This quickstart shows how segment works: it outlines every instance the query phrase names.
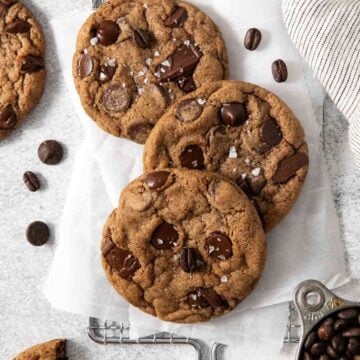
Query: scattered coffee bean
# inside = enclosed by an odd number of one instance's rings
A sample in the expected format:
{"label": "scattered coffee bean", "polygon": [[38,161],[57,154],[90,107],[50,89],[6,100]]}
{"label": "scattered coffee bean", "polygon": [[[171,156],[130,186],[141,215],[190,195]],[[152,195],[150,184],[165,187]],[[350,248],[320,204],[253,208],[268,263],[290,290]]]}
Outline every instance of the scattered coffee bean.
{"label": "scattered coffee bean", "polygon": [[32,192],[35,192],[40,189],[40,183],[38,177],[34,173],[30,171],[26,171],[23,175],[23,180],[28,189]]}
{"label": "scattered coffee bean", "polygon": [[181,166],[189,169],[200,170],[204,169],[205,168],[204,163],[204,158],[202,150],[199,146],[195,145],[189,145],[183,152],[180,156],[180,160]]}
{"label": "scattered coffee bean", "polygon": [[151,239],[151,243],[156,249],[161,250],[166,250],[170,249],[174,246],[175,246],[178,240],[179,236],[175,226],[166,222],[164,222],[156,228],[152,235]]}
{"label": "scattered coffee bean", "polygon": [[349,323],[346,320],[342,319],[337,319],[334,324],[334,329],[335,331],[339,331],[340,332],[344,330],[348,327],[349,327]]}
{"label": "scattered coffee bean", "polygon": [[274,61],[272,65],[272,73],[275,81],[281,83],[281,82],[285,82],[287,80],[288,74],[286,63],[282,60],[281,59]]}
{"label": "scattered coffee bean", "polygon": [[80,79],[83,79],[91,74],[93,70],[93,62],[92,57],[88,54],[82,53],[79,59],[78,66],[78,77],[79,75]]}
{"label": "scattered coffee bean", "polygon": [[206,240],[206,249],[209,255],[210,256],[218,260],[225,260],[233,255],[232,248],[232,242],[226,235],[216,232],[210,235]]}
{"label": "scattered coffee bean", "polygon": [[338,318],[346,320],[357,318],[359,314],[359,311],[357,309],[351,308],[350,309],[346,309],[341,311],[337,314]]}
{"label": "scattered coffee bean", "polygon": [[11,23],[6,26],[5,31],[8,33],[14,34],[25,33],[29,32],[31,28],[31,26],[27,21],[19,19],[12,21]]}
{"label": "scattered coffee bean", "polygon": [[175,114],[177,118],[178,119],[184,122],[189,122],[194,121],[199,118],[203,111],[203,107],[197,100],[193,99],[189,99],[181,102],[177,105]]}
{"label": "scattered coffee bean", "polygon": [[143,29],[138,28],[134,30],[133,35],[134,42],[135,42],[137,46],[143,49],[146,49],[151,47],[151,37],[150,33]]}
{"label": "scattered coffee bean", "polygon": [[232,102],[234,103],[225,104],[221,107],[220,111],[220,115],[222,123],[228,126],[239,126],[245,122],[248,118],[248,113],[246,108],[244,104],[238,103]]}
{"label": "scattered coffee bean", "polygon": [[112,45],[112,44],[116,42],[120,33],[120,29],[118,25],[114,22],[109,20],[106,20],[99,24],[99,25],[97,29],[96,30],[96,36],[98,39],[100,44],[106,46]]}
{"label": "scattered coffee bean", "polygon": [[20,71],[24,72],[25,73],[34,73],[38,72],[44,68],[44,60],[42,57],[38,56],[31,55],[27,55],[23,57],[22,57],[20,61]]}
{"label": "scattered coffee bean", "polygon": [[158,172],[153,172],[147,175],[145,179],[145,182],[149,189],[155,189],[159,188],[164,185],[167,181],[168,177],[169,177],[170,173],[166,171],[156,171]]}
{"label": "scattered coffee bean", "polygon": [[182,27],[184,23],[187,19],[188,17],[187,10],[184,8],[180,7],[176,7],[175,11],[165,20],[164,24],[168,27],[174,28],[178,27]]}
{"label": "scattered coffee bean", "polygon": [[50,165],[55,165],[61,162],[64,153],[63,152],[63,148],[61,144],[55,140],[47,140],[40,144],[39,148],[38,149],[38,156],[41,161],[45,164]]}
{"label": "scattered coffee bean", "polygon": [[7,130],[11,129],[15,127],[17,123],[17,118],[16,114],[11,106],[9,106],[1,110],[0,111],[0,130]]}
{"label": "scattered coffee bean", "polygon": [[256,28],[252,28],[247,31],[244,42],[244,46],[247,47],[245,48],[252,51],[256,49],[259,45],[261,41],[262,35],[260,31]]}
{"label": "scattered coffee bean", "polygon": [[29,243],[35,246],[41,246],[48,242],[50,234],[49,228],[48,225],[43,222],[39,221],[35,221],[28,226],[26,230],[26,237]]}

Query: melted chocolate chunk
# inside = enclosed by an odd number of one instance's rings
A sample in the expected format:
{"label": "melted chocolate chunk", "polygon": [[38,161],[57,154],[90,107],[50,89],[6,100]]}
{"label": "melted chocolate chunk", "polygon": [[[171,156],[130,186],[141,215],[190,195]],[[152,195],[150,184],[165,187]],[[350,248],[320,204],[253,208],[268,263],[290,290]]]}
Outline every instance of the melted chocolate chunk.
{"label": "melted chocolate chunk", "polygon": [[282,184],[287,182],[291,178],[296,175],[297,171],[304,167],[308,165],[309,161],[308,156],[304,153],[299,152],[281,161],[278,166],[277,170],[273,178],[274,183],[278,184]]}
{"label": "melted chocolate chunk", "polygon": [[249,115],[246,108],[244,104],[233,102],[234,103],[225,104],[221,107],[220,111],[220,115],[222,123],[228,126],[239,126],[242,124],[248,119]]}
{"label": "melted chocolate chunk", "polygon": [[114,22],[109,20],[106,20],[99,24],[99,25],[97,29],[96,30],[96,36],[98,39],[100,44],[106,46],[112,45],[112,44],[116,42],[120,33],[120,29],[118,25]]}
{"label": "melted chocolate chunk", "polygon": [[90,75],[93,69],[93,61],[91,56],[87,54],[83,53],[80,56],[78,63],[78,76],[79,76],[81,80]]}
{"label": "melted chocolate chunk", "polygon": [[261,128],[261,139],[263,142],[271,147],[278,145],[281,141],[283,137],[281,130],[276,120],[272,118],[270,118],[264,122]]}
{"label": "melted chocolate chunk", "polygon": [[226,235],[216,232],[212,234],[206,239],[206,249],[208,252],[209,256],[218,260],[224,260],[232,256],[233,255],[232,248],[232,242]]}
{"label": "melted chocolate chunk", "polygon": [[182,27],[184,23],[187,19],[188,17],[187,10],[184,8],[180,7],[176,7],[175,11],[164,21],[165,26],[173,28],[180,27]]}
{"label": "melted chocolate chunk", "polygon": [[115,83],[107,87],[107,88],[104,92],[103,99],[103,103],[105,108],[110,111],[117,112],[121,112],[126,111],[129,107],[131,103],[131,92],[129,88],[125,87],[121,84]]}
{"label": "melted chocolate chunk", "polygon": [[164,185],[167,181],[168,177],[169,177],[170,173],[166,171],[156,171],[158,172],[153,172],[147,175],[145,179],[145,182],[147,186],[151,189],[155,189],[159,188]]}
{"label": "melted chocolate chunk", "polygon": [[218,307],[223,307],[227,305],[227,302],[221,296],[216,293],[214,289],[210,288],[199,288],[194,291],[195,292],[190,292],[188,295],[188,302],[191,307],[198,308],[205,308],[211,306],[215,308]]}
{"label": "melted chocolate chunk", "polygon": [[[101,83],[104,83],[109,81],[112,80],[112,79],[115,74],[117,66],[111,66],[107,64],[104,65],[101,65],[99,70],[99,74],[98,78]],[[92,70],[91,68],[90,72],[90,74]]]}
{"label": "melted chocolate chunk", "polygon": [[13,34],[26,33],[30,31],[31,27],[31,26],[27,21],[19,19],[16,19],[6,26],[5,31],[8,33]]}
{"label": "melted chocolate chunk", "polygon": [[195,272],[199,270],[205,266],[204,262],[201,256],[197,250],[190,248],[185,247],[182,251],[180,257],[180,265],[183,271],[190,273]]}
{"label": "melted chocolate chunk", "polygon": [[171,249],[174,245],[175,247],[177,240],[178,242],[179,235],[177,231],[175,226],[166,222],[164,222],[156,228],[152,235],[151,239],[151,243],[156,249],[161,250],[166,250]]}
{"label": "melted chocolate chunk", "polygon": [[27,55],[20,60],[20,71],[27,73],[34,73],[38,72],[44,68],[44,60],[41,56]]}
{"label": "melted chocolate chunk", "polygon": [[189,99],[181,102],[177,105],[175,114],[178,119],[184,122],[190,122],[195,120],[199,118],[203,111],[203,107],[197,100],[193,99]]}
{"label": "melted chocolate chunk", "polygon": [[11,106],[8,106],[7,108],[0,110],[0,130],[7,130],[11,129],[15,127],[17,123],[17,118],[16,114]]}
{"label": "melted chocolate chunk", "polygon": [[186,148],[182,154],[180,156],[180,160],[181,166],[190,169],[200,170],[204,169],[204,158],[202,150],[199,146],[195,145],[190,145],[190,146]]}

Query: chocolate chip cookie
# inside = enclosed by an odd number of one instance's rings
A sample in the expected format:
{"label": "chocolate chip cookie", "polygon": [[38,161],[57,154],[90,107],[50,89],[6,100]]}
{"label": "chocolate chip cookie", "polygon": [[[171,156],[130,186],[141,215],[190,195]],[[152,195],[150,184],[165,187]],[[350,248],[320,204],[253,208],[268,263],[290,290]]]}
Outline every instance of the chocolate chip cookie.
{"label": "chocolate chip cookie", "polygon": [[286,216],[293,206],[300,192],[308,170],[308,151],[302,127],[292,112],[278,97],[266,90],[252,84],[233,81],[225,81],[205,85],[193,93],[188,95],[172,106],[157,124],[146,142],[144,153],[144,170],[149,171],[169,167],[177,167],[218,172],[237,183],[252,201],[257,208],[266,231],[270,230]]}
{"label": "chocolate chip cookie", "polygon": [[26,350],[15,357],[14,360],[67,360],[66,351],[66,339],[55,339],[57,340],[52,340],[45,343],[39,344],[32,347]]}
{"label": "chocolate chip cookie", "polygon": [[210,18],[191,4],[176,0],[110,0],[100,7],[83,25],[78,36],[76,51],[73,62],[73,73],[82,104],[89,116],[104,130],[118,137],[124,137],[143,144],[158,119],[173,102],[181,96],[194,90],[203,83],[228,78],[228,62],[226,49],[221,33]]}
{"label": "chocolate chip cookie", "polygon": [[6,137],[21,124],[26,116],[34,107],[38,102],[43,92],[45,81],[44,58],[44,38],[40,26],[31,13],[26,7],[14,0],[0,0],[0,65],[0,85],[1,89],[0,98],[0,140]]}
{"label": "chocolate chip cookie", "polygon": [[255,209],[247,198],[235,185],[217,174],[191,170],[165,169],[157,172],[145,174],[128,185],[121,195],[118,208],[114,210],[108,219],[104,228],[101,246],[102,262],[106,275],[115,289],[133,305],[150,314],[167,321],[182,323],[192,323],[206,321],[213,317],[221,316],[235,308],[253,289],[262,273],[266,258],[266,245],[264,232]]}

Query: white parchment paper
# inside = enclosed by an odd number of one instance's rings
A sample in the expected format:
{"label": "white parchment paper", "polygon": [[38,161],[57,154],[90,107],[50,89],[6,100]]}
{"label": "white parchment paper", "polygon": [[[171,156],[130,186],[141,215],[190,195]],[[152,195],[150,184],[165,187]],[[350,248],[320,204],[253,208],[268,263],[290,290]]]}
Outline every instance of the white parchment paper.
{"label": "white parchment paper", "polygon": [[[205,324],[186,326],[162,322],[131,307],[115,293],[104,276],[100,262],[99,245],[103,223],[110,212],[117,204],[121,189],[131,180],[141,174],[142,146],[106,134],[96,127],[82,109],[72,80],[71,65],[77,32],[88,14],[80,13],[67,14],[52,21],[59,60],[69,87],[70,94],[77,106],[78,115],[86,130],[86,138],[77,155],[72,179],[63,215],[56,254],[43,291],[54,308],[113,320],[130,321],[132,335],[147,335],[155,331],[170,331],[211,341],[219,341],[238,346],[241,338],[248,343],[260,337],[270,345],[256,351],[270,352],[280,349],[287,316],[287,305],[282,303],[291,299],[293,289],[300,281],[310,278],[318,279],[331,288],[339,286],[347,281],[342,246],[340,240],[338,221],[335,211],[319,136],[319,131],[305,81],[299,57],[287,36],[281,17],[280,0],[197,0],[195,4],[212,16],[223,32],[229,51],[233,79],[251,81],[268,88],[284,99],[297,115],[304,126],[310,151],[310,171],[301,196],[291,213],[268,237],[269,255],[264,275],[254,292],[235,310],[229,315]],[[258,27],[263,32],[263,39],[258,51],[246,51],[242,45],[245,32],[250,27]],[[278,58],[284,59],[288,65],[289,79],[285,84],[277,84],[271,76],[271,63]],[[78,120],[74,114],[74,122]]]}

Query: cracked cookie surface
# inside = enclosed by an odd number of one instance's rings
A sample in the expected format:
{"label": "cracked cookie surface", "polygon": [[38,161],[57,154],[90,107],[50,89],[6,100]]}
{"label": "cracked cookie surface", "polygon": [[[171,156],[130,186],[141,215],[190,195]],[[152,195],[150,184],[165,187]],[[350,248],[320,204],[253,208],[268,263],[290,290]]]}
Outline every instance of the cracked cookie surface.
{"label": "cracked cookie surface", "polygon": [[233,184],[217,174],[190,170],[169,169],[143,175],[128,185],[121,195],[118,208],[111,213],[104,227],[101,249],[102,264],[108,279],[114,288],[133,305],[150,314],[167,321],[182,323],[203,322],[231,311],[252,291],[261,275],[266,261],[266,241],[259,217],[251,203],[243,193]]}
{"label": "cracked cookie surface", "polygon": [[178,167],[218,172],[237,183],[252,201],[257,209],[266,231],[270,231],[275,226],[287,215],[298,198],[308,170],[308,151],[302,127],[292,112],[277,96],[262,88],[252,84],[234,81],[224,81],[206,85],[175,103],[159,121],[146,142],[144,153],[144,170],[148,172],[167,167]]}
{"label": "cracked cookie surface", "polygon": [[32,347],[17,355],[13,360],[67,360],[66,351],[66,339],[56,339],[40,344],[36,345]]}
{"label": "cracked cookie surface", "polygon": [[14,0],[0,0],[0,32],[1,36],[0,57],[0,140],[6,137],[23,122],[26,116],[34,107],[38,102],[43,92],[45,81],[44,58],[44,38],[40,26],[31,13],[26,7]]}
{"label": "cracked cookie surface", "polygon": [[197,8],[186,2],[175,0],[110,0],[101,6],[83,25],[78,36],[76,51],[73,61],[73,76],[83,106],[89,116],[104,130],[118,137],[124,137],[143,144],[151,130],[159,118],[172,103],[181,96],[194,90],[203,83],[225,79],[228,75],[228,62],[226,48],[220,32],[211,19]]}

